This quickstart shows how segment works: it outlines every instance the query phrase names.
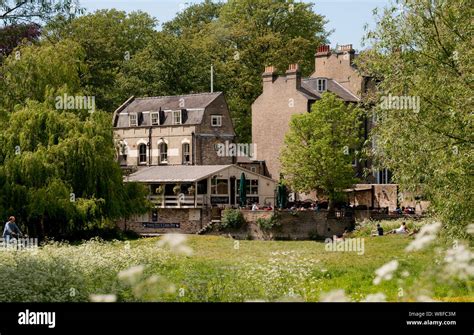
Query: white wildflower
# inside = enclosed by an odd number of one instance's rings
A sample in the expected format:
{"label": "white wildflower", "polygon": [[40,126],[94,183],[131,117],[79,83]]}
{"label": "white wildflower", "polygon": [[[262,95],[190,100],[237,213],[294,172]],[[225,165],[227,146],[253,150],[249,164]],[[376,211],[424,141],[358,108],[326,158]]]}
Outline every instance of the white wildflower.
{"label": "white wildflower", "polygon": [[388,280],[392,279],[394,273],[398,267],[399,264],[397,260],[393,260],[388,263],[387,263],[375,271],[375,272],[377,276],[373,281],[374,285],[376,285],[380,284],[382,280]]}
{"label": "white wildflower", "polygon": [[142,265],[137,265],[139,266],[134,266],[127,269],[119,272],[118,274],[118,278],[123,281],[125,281],[131,284],[135,284],[142,275],[144,270],[144,266]]}
{"label": "white wildflower", "polygon": [[463,244],[459,244],[457,247],[447,250],[446,255],[444,260],[446,264],[445,269],[446,272],[460,279],[467,279],[474,276],[474,253],[470,250]]}
{"label": "white wildflower", "polygon": [[474,224],[470,224],[468,225],[466,230],[468,234],[474,235]]}
{"label": "white wildflower", "polygon": [[416,298],[417,303],[418,302],[436,302],[436,300],[434,300],[430,297],[426,295],[421,295]]}
{"label": "white wildflower", "polygon": [[442,226],[440,222],[434,222],[431,224],[424,225],[416,235],[415,239],[406,247],[405,251],[410,252],[408,251],[413,251],[420,250],[425,247],[429,244],[435,239],[438,232],[441,227]]}
{"label": "white wildflower", "polygon": [[386,297],[385,294],[381,293],[378,293],[374,294],[370,294],[366,296],[366,298],[361,302],[384,302],[386,301]]}
{"label": "white wildflower", "polygon": [[90,297],[89,296],[91,302],[116,302],[117,298],[116,295],[112,294],[91,294]]}
{"label": "white wildflower", "polygon": [[191,256],[192,254],[192,249],[185,244],[185,243],[187,239],[185,235],[183,234],[167,234],[163,236],[162,236],[160,240],[158,242],[158,247],[169,247],[171,251],[177,254],[183,254],[181,255]]}
{"label": "white wildflower", "polygon": [[325,293],[321,295],[320,302],[350,302],[349,298],[345,295],[345,293],[343,289],[339,289],[337,290],[333,290],[329,292]]}

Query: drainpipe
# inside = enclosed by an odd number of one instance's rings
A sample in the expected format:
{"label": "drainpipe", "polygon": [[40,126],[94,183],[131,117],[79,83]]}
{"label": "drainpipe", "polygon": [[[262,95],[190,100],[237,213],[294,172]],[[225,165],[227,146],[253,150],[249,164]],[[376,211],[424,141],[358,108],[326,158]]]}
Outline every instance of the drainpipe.
{"label": "drainpipe", "polygon": [[152,165],[152,127],[150,127],[149,130],[149,139],[148,143],[149,145],[148,144],[149,150],[149,165]]}
{"label": "drainpipe", "polygon": [[192,146],[191,144],[192,148],[192,159],[191,161],[192,165],[195,165],[195,141],[196,137],[194,132],[192,132]]}

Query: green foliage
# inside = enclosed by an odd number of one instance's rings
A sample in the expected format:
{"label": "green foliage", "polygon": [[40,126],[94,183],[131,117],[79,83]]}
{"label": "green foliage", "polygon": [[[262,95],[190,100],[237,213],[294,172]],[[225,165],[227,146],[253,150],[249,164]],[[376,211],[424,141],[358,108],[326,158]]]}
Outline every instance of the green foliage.
{"label": "green foliage", "polygon": [[[168,248],[157,247],[158,238],[122,242],[116,241],[106,242],[96,239],[76,245],[53,243],[48,243],[34,253],[24,252],[4,251],[0,260],[0,279],[3,284],[0,296],[2,302],[34,302],[89,301],[91,294],[112,294],[119,301],[222,302],[240,302],[256,300],[279,301],[290,299],[287,292],[292,292],[298,301],[318,301],[323,293],[337,289],[344,289],[351,300],[360,301],[370,294],[384,293],[389,301],[414,301],[422,294],[437,300],[462,301],[472,301],[474,288],[470,279],[453,280],[446,276],[443,248],[450,247],[438,242],[432,247],[411,253],[403,251],[412,239],[407,236],[365,237],[365,255],[358,256],[351,252],[327,252],[323,242],[305,241],[239,241],[239,251],[234,249],[234,241],[227,238],[212,236],[189,236],[186,245],[194,251],[192,256],[177,255]],[[394,258],[398,259],[400,265],[392,280],[385,281],[379,285],[373,285],[376,270]],[[404,295],[400,297],[398,287],[403,287]],[[184,294],[177,288],[184,288]]]}
{"label": "green foliage", "polygon": [[273,214],[270,217],[266,218],[258,218],[256,221],[257,225],[262,229],[265,230],[269,230],[275,227],[277,227],[281,225],[281,224],[278,219],[277,215]]}
{"label": "green foliage", "polygon": [[[372,135],[377,144],[372,154],[377,167],[387,167],[392,171],[394,181],[400,184],[403,192],[408,191],[426,196],[431,202],[432,207],[441,219],[450,235],[466,236],[466,224],[474,222],[474,212],[472,208],[474,196],[473,159],[474,155],[472,81],[474,51],[472,47],[473,33],[471,16],[467,14],[472,6],[469,1],[425,1],[417,0],[407,2],[402,13],[395,8],[390,8],[378,17],[378,24],[374,30],[367,33],[367,38],[373,48],[359,58],[358,65],[362,72],[381,80],[375,95],[367,97],[366,103],[372,106],[377,122]],[[419,110],[407,108],[382,108],[381,99],[389,95],[416,97],[420,102]]]}
{"label": "green foliage", "polygon": [[0,186],[2,190],[0,201],[1,216],[16,215],[21,223],[26,224],[29,235],[50,236],[71,236],[75,232],[93,227],[102,227],[104,223],[111,225],[106,219],[115,219],[146,211],[148,206],[145,200],[146,192],[143,186],[134,184],[123,184],[121,170],[116,162],[110,120],[110,116],[102,112],[95,112],[83,121],[74,114],[50,109],[46,103],[31,102],[11,115],[8,122],[9,127],[0,132]]}
{"label": "green foliage", "polygon": [[290,128],[285,138],[285,145],[281,154],[282,169],[286,183],[294,190],[300,192],[307,192],[318,190],[327,195],[332,203],[340,198],[342,190],[352,185],[355,181],[352,162],[355,158],[355,151],[361,146],[360,127],[360,110],[352,105],[348,105],[331,93],[324,93],[322,99],[313,104],[311,112],[293,116],[290,124]]}
{"label": "green foliage", "polygon": [[222,213],[222,217],[221,221],[220,228],[223,229],[229,228],[238,229],[244,224],[245,224],[245,220],[241,211],[237,209],[226,208]]}

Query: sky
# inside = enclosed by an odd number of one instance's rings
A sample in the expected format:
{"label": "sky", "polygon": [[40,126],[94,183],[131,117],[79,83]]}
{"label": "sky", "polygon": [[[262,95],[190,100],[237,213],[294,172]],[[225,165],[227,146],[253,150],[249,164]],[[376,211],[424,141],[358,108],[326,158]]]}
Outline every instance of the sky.
{"label": "sky", "polygon": [[[314,11],[319,14],[324,15],[329,22],[326,26],[327,31],[334,30],[329,39],[333,48],[337,45],[352,44],[355,49],[360,50],[364,49],[361,42],[364,35],[364,26],[367,22],[370,28],[374,26],[374,19],[372,11],[376,7],[383,8],[389,4],[390,0],[313,0],[311,1],[301,1],[314,3]],[[177,12],[181,11],[191,4],[203,2],[196,0],[80,0],[81,6],[87,9],[88,12],[92,12],[98,9],[107,9],[114,8],[128,12],[139,10],[147,13],[156,18],[161,23],[171,20]]]}

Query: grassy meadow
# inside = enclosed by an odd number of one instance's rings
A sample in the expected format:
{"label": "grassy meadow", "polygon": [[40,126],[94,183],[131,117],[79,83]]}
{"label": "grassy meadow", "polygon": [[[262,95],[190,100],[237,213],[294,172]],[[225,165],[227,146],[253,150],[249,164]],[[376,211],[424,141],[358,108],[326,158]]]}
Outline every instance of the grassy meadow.
{"label": "grassy meadow", "polygon": [[[451,247],[450,243],[437,240],[421,250],[406,252],[405,248],[415,237],[392,235],[372,238],[369,231],[375,227],[375,223],[369,223],[355,231],[352,237],[364,238],[364,252],[360,256],[356,252],[326,251],[324,241],[238,241],[219,236],[173,235],[127,241],[110,241],[92,240],[75,245],[56,242],[48,243],[33,251],[4,251],[0,259],[0,301],[183,301],[217,302],[266,301],[324,301],[339,300],[362,301],[415,301],[419,300],[474,301],[472,277],[454,276],[453,270],[447,271],[446,250]],[[376,274],[377,269],[394,260],[398,263],[397,268]],[[399,225],[399,222],[382,222],[386,230]],[[376,276],[384,277],[378,285],[373,284]],[[464,264],[455,273],[462,273]]]}

